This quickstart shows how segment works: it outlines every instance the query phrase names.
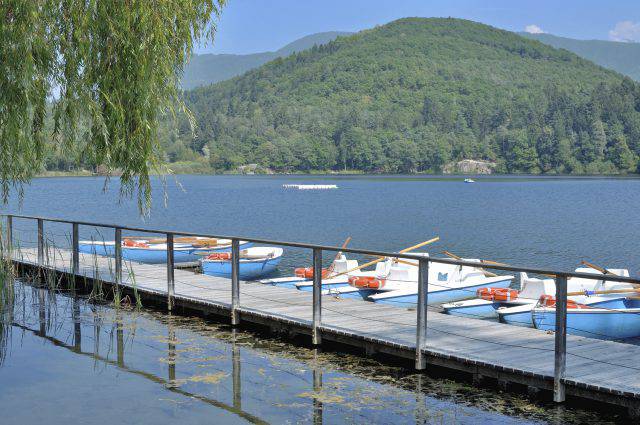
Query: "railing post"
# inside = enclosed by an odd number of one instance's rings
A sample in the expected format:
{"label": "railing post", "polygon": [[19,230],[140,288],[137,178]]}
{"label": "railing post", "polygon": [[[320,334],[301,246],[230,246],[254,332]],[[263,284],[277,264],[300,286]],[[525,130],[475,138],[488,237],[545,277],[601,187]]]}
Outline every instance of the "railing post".
{"label": "railing post", "polygon": [[122,228],[115,228],[115,273],[116,285],[120,285],[122,282]]}
{"label": "railing post", "polygon": [[424,370],[426,367],[426,357],[423,351],[426,347],[427,321],[428,286],[428,279],[429,259],[419,259],[418,270],[418,287],[417,312],[416,347],[416,355],[415,368],[418,370]]}
{"label": "railing post", "polygon": [[39,218],[37,220],[37,257],[38,265],[43,266],[44,264],[44,236],[43,219]]}
{"label": "railing post", "polygon": [[12,235],[13,231],[13,218],[11,215],[7,215],[6,218],[6,244],[7,258],[11,258],[12,255],[13,239]]}
{"label": "railing post", "polygon": [[321,336],[320,332],[321,320],[321,301],[322,279],[322,250],[318,248],[314,248],[313,251],[313,314],[312,337],[312,344],[317,345],[321,344]]}
{"label": "railing post", "polygon": [[567,316],[567,277],[558,275],[556,278],[556,289],[555,328],[555,353],[554,376],[554,401],[560,403],[565,401],[565,387],[563,381],[565,376],[566,364],[566,338]]}
{"label": "railing post", "polygon": [[239,239],[232,239],[232,254],[231,263],[232,267],[231,274],[231,293],[232,297],[231,310],[231,325],[235,326],[239,324],[239,315],[238,311],[239,305],[240,288],[239,269],[240,252],[239,247]]}
{"label": "railing post", "polygon": [[166,253],[167,271],[167,303],[168,311],[173,311],[175,292],[174,265],[174,233],[167,233],[166,235],[167,255]]}
{"label": "railing post", "polygon": [[79,274],[79,225],[75,221],[72,225],[72,273],[75,275]]}

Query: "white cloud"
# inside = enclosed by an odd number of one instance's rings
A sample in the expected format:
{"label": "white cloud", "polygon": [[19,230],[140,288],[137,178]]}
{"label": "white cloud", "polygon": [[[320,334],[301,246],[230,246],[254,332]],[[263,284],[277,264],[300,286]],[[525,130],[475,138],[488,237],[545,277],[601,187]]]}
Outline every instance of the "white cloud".
{"label": "white cloud", "polygon": [[545,33],[545,31],[537,25],[533,24],[532,24],[525,26],[525,32],[533,34],[541,34]]}
{"label": "white cloud", "polygon": [[640,42],[640,22],[635,23],[631,21],[622,21],[617,23],[613,30],[609,30],[609,38],[614,41],[631,42]]}

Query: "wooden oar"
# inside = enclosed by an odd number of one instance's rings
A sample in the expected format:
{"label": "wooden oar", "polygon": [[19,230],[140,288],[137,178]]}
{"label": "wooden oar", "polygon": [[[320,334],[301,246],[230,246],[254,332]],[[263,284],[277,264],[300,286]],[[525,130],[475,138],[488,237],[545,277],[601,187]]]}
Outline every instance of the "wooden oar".
{"label": "wooden oar", "polygon": [[614,275],[616,274],[610,271],[605,268],[601,267],[585,261],[584,260],[580,263],[588,267],[598,271],[604,274],[607,274]]}
{"label": "wooden oar", "polygon": [[[354,271],[364,268],[382,261],[387,257],[380,257],[375,260],[369,262],[359,266],[337,274],[332,278],[342,275],[347,274]],[[397,253],[406,253],[413,250],[421,247],[435,242],[439,240],[439,236],[429,240],[413,246],[402,250]]]}
{"label": "wooden oar", "polygon": [[[443,251],[444,254],[450,257],[460,261],[465,261],[464,259],[458,256],[447,251]],[[494,277],[498,276],[497,274],[490,272],[482,268],[479,269],[484,273],[486,277]]]}
{"label": "wooden oar", "polygon": [[[338,251],[331,264],[328,269],[327,276],[328,276],[333,272],[335,265],[335,263],[339,258],[342,252],[343,251]],[[342,250],[346,249],[351,240],[351,236],[348,236],[346,240],[344,242],[341,247]]]}

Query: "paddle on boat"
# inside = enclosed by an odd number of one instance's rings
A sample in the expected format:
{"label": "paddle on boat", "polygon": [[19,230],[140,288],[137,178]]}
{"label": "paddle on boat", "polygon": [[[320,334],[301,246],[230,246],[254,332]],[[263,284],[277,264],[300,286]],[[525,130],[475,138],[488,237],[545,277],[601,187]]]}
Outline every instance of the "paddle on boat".
{"label": "paddle on boat", "polygon": [[[276,247],[251,247],[240,251],[239,266],[239,278],[245,280],[254,279],[274,272],[281,260],[283,249]],[[232,269],[231,252],[216,252],[208,255],[201,260],[202,272],[207,275],[231,278]]]}

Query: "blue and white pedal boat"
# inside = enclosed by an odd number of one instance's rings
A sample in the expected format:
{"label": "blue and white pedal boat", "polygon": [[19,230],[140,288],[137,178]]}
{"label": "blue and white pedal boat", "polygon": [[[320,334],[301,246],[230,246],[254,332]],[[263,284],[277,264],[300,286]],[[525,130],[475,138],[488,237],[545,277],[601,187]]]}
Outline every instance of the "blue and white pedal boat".
{"label": "blue and white pedal boat", "polygon": [[[323,290],[333,289],[348,286],[348,280],[350,276],[362,273],[358,270],[353,270],[358,267],[358,260],[349,260],[341,253],[328,269],[328,275],[322,279],[322,286]],[[313,286],[313,280],[311,279],[299,276],[292,276],[288,277],[281,277],[261,280],[260,283],[276,286],[302,290],[305,291],[311,291]]]}
{"label": "blue and white pedal boat", "polygon": [[[640,337],[640,300],[621,297],[604,299],[596,303],[592,302],[583,308],[567,308],[567,333],[598,339],[617,340]],[[538,306],[531,310],[532,323],[535,328],[543,330],[555,330],[555,307]]]}
{"label": "blue and white pedal boat", "polygon": [[[518,306],[503,304],[495,310],[500,322],[518,326],[533,327],[531,312],[542,295],[555,295],[555,281],[551,279],[537,279],[528,277],[525,273],[521,273],[521,284],[527,291],[522,291],[523,296],[518,298],[528,302]],[[626,283],[606,281],[602,279],[571,278],[566,281],[568,293],[583,292],[587,294],[594,291],[633,289],[633,285]],[[568,298],[573,301],[578,300],[585,305],[596,305],[601,302],[622,298],[616,294],[595,297],[573,296]],[[575,272],[602,275],[602,273],[594,269],[581,267],[576,269]],[[607,269],[612,273],[619,276],[628,277],[629,273],[627,269]]]}
{"label": "blue and white pedal boat", "polygon": [[[283,249],[275,247],[251,247],[240,251],[239,268],[239,277],[243,280],[249,280],[273,273],[276,269],[281,260]],[[230,278],[232,270],[232,262],[229,255],[224,255],[225,258],[210,258],[206,257],[201,260],[201,265],[203,274]],[[216,257],[214,253],[211,257]],[[221,255],[217,255],[217,257],[222,257]]]}
{"label": "blue and white pedal boat", "polygon": [[[511,310],[513,315],[518,314],[522,311],[529,313],[531,309],[537,302],[541,295],[547,294],[552,295],[555,293],[555,281],[552,279],[545,279],[531,278],[525,273],[520,273],[520,291],[515,291],[518,295],[509,294],[509,297],[495,297],[490,294],[486,294],[484,299],[480,293],[478,298],[468,300],[464,300],[443,304],[442,306],[446,314],[486,319],[497,319],[500,311]],[[531,324],[530,313],[524,319],[526,323]],[[521,306],[529,306],[529,309],[522,310]],[[523,319],[514,317],[514,320],[518,321]]]}
{"label": "blue and white pedal boat", "polygon": [[[166,263],[167,246],[166,243],[148,243],[148,240],[142,239],[131,240],[127,239],[122,242],[122,258],[126,260],[144,263],[157,264]],[[196,262],[200,260],[204,254],[212,252],[229,252],[231,249],[231,240],[219,239],[215,245],[207,246],[194,245],[194,243],[174,243],[174,263]],[[82,253],[113,257],[115,256],[115,241],[79,241],[79,251]],[[252,242],[241,241],[240,246],[241,250],[253,246]]]}
{"label": "blue and white pedal boat", "polygon": [[[428,291],[427,301],[429,305],[441,304],[464,299],[474,298],[478,289],[487,287],[500,288],[509,288],[514,278],[513,276],[486,276],[486,272],[479,267],[461,266],[431,262],[429,266]],[[404,278],[398,278],[391,272],[385,281],[384,286],[376,293],[367,297],[370,301],[408,308],[414,307],[417,303],[418,287],[417,267],[402,264],[406,269]],[[464,261],[481,262],[474,259],[468,259]]]}

